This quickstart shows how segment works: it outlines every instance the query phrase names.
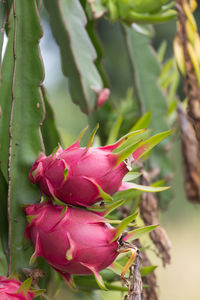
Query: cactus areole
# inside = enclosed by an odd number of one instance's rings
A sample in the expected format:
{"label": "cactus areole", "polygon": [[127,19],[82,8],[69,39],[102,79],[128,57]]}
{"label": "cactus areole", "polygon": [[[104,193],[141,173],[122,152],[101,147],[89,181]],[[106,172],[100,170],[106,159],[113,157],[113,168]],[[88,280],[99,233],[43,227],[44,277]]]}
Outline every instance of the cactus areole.
{"label": "cactus areole", "polygon": [[72,205],[88,207],[101,200],[109,200],[113,194],[117,191],[121,184],[123,177],[127,174],[131,167],[123,160],[128,157],[130,164],[136,160],[144,150],[137,151],[133,152],[133,148],[131,145],[130,149],[126,149],[127,156],[124,158],[124,152],[114,153],[112,151],[119,146],[123,140],[123,137],[120,141],[112,145],[97,148],[87,147],[79,147],[79,141],[63,151],[61,147],[60,147],[52,154],[48,156],[41,154],[35,162],[29,174],[29,177],[32,183],[38,184],[42,192],[46,195],[50,197]]}
{"label": "cactus areole", "polygon": [[3,300],[31,300],[36,296],[35,293],[30,290],[27,290],[27,289],[23,284],[22,282],[13,278],[8,278],[1,276],[0,277],[0,299]]}
{"label": "cactus areole", "polygon": [[25,233],[26,237],[32,240],[35,247],[35,251],[31,259],[32,261],[38,256],[43,257],[50,265],[53,268],[63,276],[67,282],[70,282],[72,274],[85,275],[91,274],[93,273],[98,281],[100,276],[98,272],[107,267],[113,262],[119,253],[117,252],[118,244],[116,236],[116,229],[106,222],[105,218],[97,214],[84,209],[65,206],[64,209],[62,206],[54,205],[49,202],[33,205],[28,205],[25,209],[28,221]]}

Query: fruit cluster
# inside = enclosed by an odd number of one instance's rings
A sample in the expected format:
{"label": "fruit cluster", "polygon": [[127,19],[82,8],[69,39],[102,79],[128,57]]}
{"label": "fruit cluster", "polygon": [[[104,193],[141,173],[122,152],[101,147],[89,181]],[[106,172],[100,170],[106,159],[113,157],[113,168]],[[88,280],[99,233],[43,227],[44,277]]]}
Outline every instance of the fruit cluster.
{"label": "fruit cluster", "polygon": [[[122,179],[131,169],[131,164],[133,163],[156,144],[150,139],[145,142],[135,142],[134,136],[138,139],[146,130],[140,130],[128,134],[114,144],[103,147],[93,148],[91,146],[95,131],[92,134],[87,147],[80,147],[80,139],[64,151],[60,146],[49,156],[42,154],[38,157],[33,165],[29,175],[31,182],[38,185],[43,194],[46,195],[46,201],[38,204],[32,204],[25,207],[28,223],[25,234],[28,239],[32,240],[35,247],[35,251],[31,258],[31,263],[39,256],[43,257],[50,266],[63,276],[67,283],[73,286],[72,274],[83,275],[94,274],[98,284],[101,288],[105,288],[102,278],[98,272],[111,265],[121,251],[119,247],[126,243],[126,247],[122,249],[122,252],[132,251],[131,260],[134,256],[134,246],[127,247],[127,240],[130,234],[122,234],[124,228],[137,216],[134,214],[121,221],[117,227],[110,226],[111,220],[105,218],[107,214],[124,202],[123,200],[113,201],[112,195],[117,192],[132,188],[131,184],[122,183]],[[112,201],[109,206],[104,203],[108,201]],[[126,147],[121,146],[129,141]],[[96,203],[100,203],[99,207]]]}

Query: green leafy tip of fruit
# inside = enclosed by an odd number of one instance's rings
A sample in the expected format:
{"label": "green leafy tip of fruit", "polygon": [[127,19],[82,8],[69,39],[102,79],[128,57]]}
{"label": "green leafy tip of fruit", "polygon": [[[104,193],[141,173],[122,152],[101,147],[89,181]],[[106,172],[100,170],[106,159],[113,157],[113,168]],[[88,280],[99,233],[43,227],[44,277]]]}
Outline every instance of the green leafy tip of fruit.
{"label": "green leafy tip of fruit", "polygon": [[97,10],[101,1],[101,8],[105,6],[105,10],[108,14],[109,18],[112,22],[119,20],[128,24],[136,23],[147,24],[154,24],[164,22],[175,18],[177,14],[175,10],[170,8],[174,6],[173,0],[167,4],[168,0],[109,0],[94,0],[92,3],[93,14],[96,7]]}

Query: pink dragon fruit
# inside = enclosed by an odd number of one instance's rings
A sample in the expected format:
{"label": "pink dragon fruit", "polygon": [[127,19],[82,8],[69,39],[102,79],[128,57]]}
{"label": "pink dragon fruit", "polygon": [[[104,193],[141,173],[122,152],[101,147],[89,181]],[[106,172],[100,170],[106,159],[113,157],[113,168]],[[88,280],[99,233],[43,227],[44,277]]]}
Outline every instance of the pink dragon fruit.
{"label": "pink dragon fruit", "polygon": [[36,296],[34,292],[32,292],[29,288],[28,292],[26,288],[23,288],[23,283],[20,281],[13,278],[8,278],[1,276],[0,277],[0,300],[30,300],[34,298]]}
{"label": "pink dragon fruit", "polygon": [[[135,145],[131,145],[123,151],[117,153],[113,153],[113,150],[117,148],[127,137],[127,135],[115,144],[103,147],[96,148],[88,147],[79,147],[79,140],[74,144],[65,150],[63,151],[61,147],[54,153],[46,157],[44,153],[38,157],[29,174],[29,177],[32,183],[38,184],[42,192],[46,195],[52,198],[61,200],[61,201],[71,205],[88,207],[101,200],[112,200],[111,196],[117,191],[121,184],[123,177],[130,171],[131,165],[135,160],[139,158],[146,148],[142,146],[137,149],[133,152]],[[134,134],[138,134],[145,131],[144,130],[140,130]]]}
{"label": "pink dragon fruit", "polygon": [[53,268],[63,276],[68,283],[71,283],[71,274],[85,275],[94,274],[98,284],[102,287],[103,285],[101,277],[98,273],[101,270],[112,264],[118,254],[118,238],[122,231],[123,226],[114,228],[106,222],[107,220],[102,216],[84,209],[65,206],[54,205],[49,202],[26,206],[25,210],[28,222],[25,233],[27,239],[31,239],[35,247],[35,251],[31,259],[32,263],[38,255],[43,257],[49,264]]}

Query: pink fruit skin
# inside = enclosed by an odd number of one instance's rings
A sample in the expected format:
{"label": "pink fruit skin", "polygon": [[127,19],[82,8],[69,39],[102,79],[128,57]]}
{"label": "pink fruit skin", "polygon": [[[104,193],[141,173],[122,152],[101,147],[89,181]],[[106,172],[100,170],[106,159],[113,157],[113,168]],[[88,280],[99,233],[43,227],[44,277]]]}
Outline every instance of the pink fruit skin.
{"label": "pink fruit skin", "polygon": [[7,277],[0,276],[0,300],[30,300],[34,298],[34,294],[31,292],[29,291],[26,296],[23,291],[19,292],[17,292],[20,287],[22,283],[22,282],[19,281],[12,278],[11,279],[5,278]]}
{"label": "pink fruit skin", "polygon": [[[65,150],[59,149],[56,154],[46,157],[43,153],[38,157],[29,174],[29,177],[32,183],[38,184],[42,192],[46,195],[52,198],[56,197],[58,199],[68,204],[87,207],[92,205],[101,199],[99,189],[99,185],[104,192],[112,195],[116,192],[121,184],[123,177],[129,172],[126,165],[123,161],[117,166],[117,156],[112,153],[114,147],[111,146],[98,148],[79,148],[76,143]],[[67,171],[67,175],[63,174],[66,169]]]}
{"label": "pink fruit skin", "polygon": [[[35,257],[41,256],[68,281],[71,274],[85,275],[97,272],[107,267],[114,261],[118,254],[117,250],[118,246],[117,241],[111,242],[116,233],[115,228],[104,222],[106,221],[102,216],[83,209],[78,208],[66,207],[68,209],[63,213],[63,206],[54,205],[48,202],[43,204],[30,205],[24,209],[27,215],[35,216],[26,228],[25,234],[27,238],[32,240],[35,247]],[[66,258],[66,253],[68,254]]]}

